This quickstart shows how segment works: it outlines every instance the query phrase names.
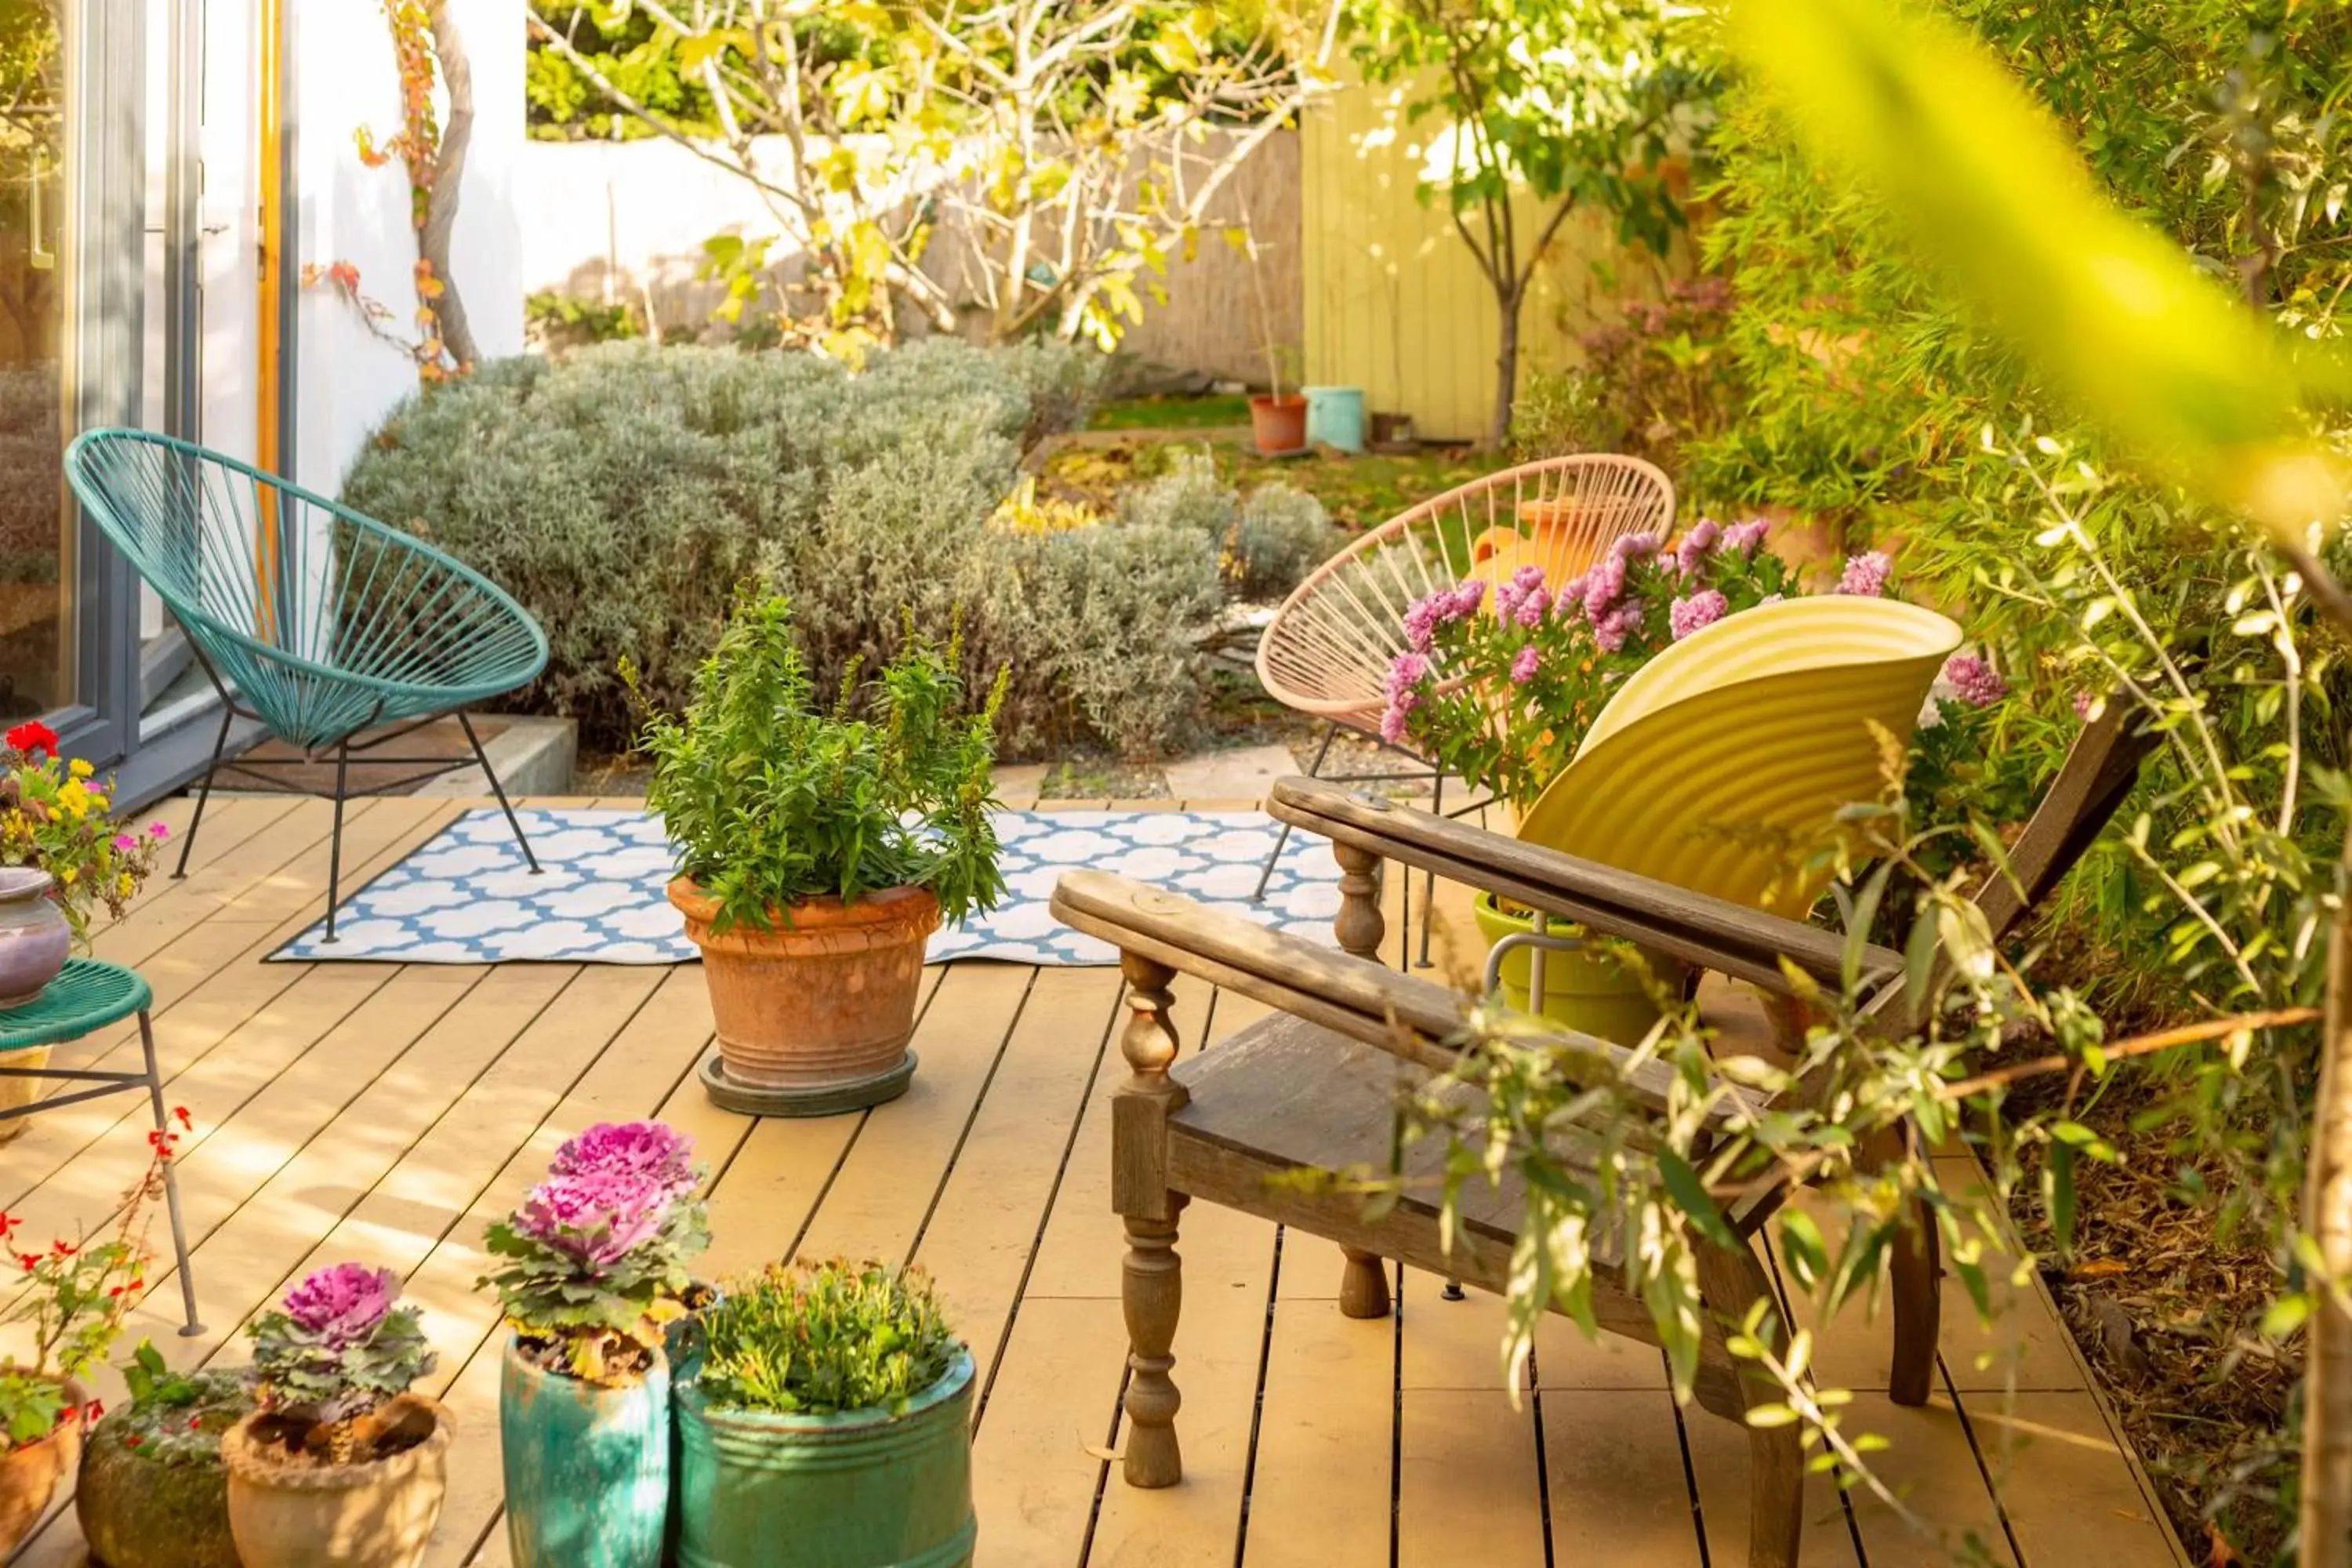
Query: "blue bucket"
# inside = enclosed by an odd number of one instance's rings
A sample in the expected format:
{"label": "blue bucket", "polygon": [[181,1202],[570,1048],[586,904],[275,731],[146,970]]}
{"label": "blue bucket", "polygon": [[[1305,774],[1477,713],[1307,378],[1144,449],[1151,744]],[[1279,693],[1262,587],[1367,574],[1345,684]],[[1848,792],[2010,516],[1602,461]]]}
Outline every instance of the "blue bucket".
{"label": "blue bucket", "polygon": [[1353,387],[1303,387],[1307,405],[1307,438],[1310,444],[1322,443],[1351,455],[1363,453],[1365,446],[1365,409],[1363,390]]}

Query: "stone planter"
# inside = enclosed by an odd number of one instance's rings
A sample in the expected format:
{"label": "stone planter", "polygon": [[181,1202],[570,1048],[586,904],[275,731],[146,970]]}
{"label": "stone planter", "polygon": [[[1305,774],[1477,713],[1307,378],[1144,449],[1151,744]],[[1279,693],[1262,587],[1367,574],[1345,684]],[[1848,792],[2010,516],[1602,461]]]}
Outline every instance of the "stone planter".
{"label": "stone planter", "polygon": [[630,1385],[604,1386],[548,1371],[523,1355],[519,1341],[510,1340],[503,1361],[499,1408],[509,1554],[515,1568],[660,1568],[671,1493],[670,1368],[665,1357]]}
{"label": "stone planter", "polygon": [[94,1558],[110,1568],[239,1568],[240,1560],[228,1521],[226,1466],[215,1454],[208,1462],[163,1464],[123,1444],[114,1427],[119,1412],[95,1426],[84,1449],[74,1499],[78,1519]]}
{"label": "stone planter", "polygon": [[13,1552],[37,1523],[47,1508],[59,1483],[78,1467],[84,1437],[80,1408],[87,1395],[78,1384],[65,1384],[70,1412],[49,1435],[37,1441],[12,1447],[0,1454],[0,1559]]}
{"label": "stone planter", "polygon": [[48,872],[31,867],[0,868],[0,1011],[33,1002],[63,968],[71,947],[71,933],[63,910],[49,896],[53,879]]}
{"label": "stone planter", "polygon": [[950,1568],[971,1563],[978,1530],[971,1501],[969,1436],[973,1363],[966,1352],[940,1381],[898,1414],[877,1410],[796,1416],[708,1406],[695,1383],[679,1386],[674,1406],[682,1438],[678,1563],[685,1568],[732,1568],[757,1563],[767,1568]]}
{"label": "stone planter", "polygon": [[234,1539],[245,1568],[417,1568],[425,1558],[442,1507],[453,1418],[440,1403],[422,1395],[404,1393],[382,1412],[384,1431],[415,1436],[414,1445],[376,1459],[340,1465],[294,1458],[256,1432],[268,1415],[248,1416],[224,1436],[222,1448],[228,1473],[227,1505]]}
{"label": "stone planter", "polygon": [[940,921],[938,900],[927,889],[887,889],[846,903],[832,897],[810,900],[772,915],[770,930],[737,925],[722,932],[711,929],[719,907],[690,878],[672,880],[667,897],[685,917],[687,932],[701,950],[719,1051],[700,1075],[715,1103],[753,1115],[820,1115],[864,1108],[902,1094],[915,1069],[915,1056],[908,1050],[927,941]]}

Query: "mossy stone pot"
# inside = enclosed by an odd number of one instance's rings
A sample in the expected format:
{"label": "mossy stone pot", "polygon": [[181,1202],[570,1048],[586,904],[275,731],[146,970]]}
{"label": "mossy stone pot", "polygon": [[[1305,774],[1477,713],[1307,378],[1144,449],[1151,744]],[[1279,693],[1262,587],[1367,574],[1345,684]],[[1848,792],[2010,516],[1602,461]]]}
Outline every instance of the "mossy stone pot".
{"label": "mossy stone pot", "polygon": [[956,1568],[971,1561],[978,1531],[971,1491],[970,1432],[973,1362],[964,1352],[943,1377],[898,1413],[870,1409],[829,1415],[778,1415],[711,1406],[696,1383],[683,1384],[676,1392],[675,1413],[682,1436],[681,1523],[677,1560],[683,1568]]}
{"label": "mossy stone pot", "polygon": [[455,1433],[451,1414],[436,1401],[413,1393],[400,1394],[386,1407],[384,1425],[420,1430],[419,1442],[383,1458],[349,1464],[311,1463],[288,1459],[255,1436],[253,1427],[266,1416],[250,1415],[223,1436],[222,1451],[228,1471],[228,1508],[232,1531],[244,1568],[420,1568],[429,1550],[446,1495],[447,1451]]}
{"label": "mossy stone pot", "polygon": [[[1543,1016],[1587,1035],[1629,1046],[1638,1044],[1661,1016],[1653,988],[1671,995],[1684,991],[1690,977],[1685,966],[1659,955],[1648,956],[1647,973],[1608,952],[1574,950],[1545,952]],[[1519,1012],[1537,1011],[1530,1007],[1531,952],[1524,947],[1505,954],[1499,972],[1506,1005]],[[1503,910],[1489,893],[1474,899],[1475,917],[1490,947],[1507,936],[1532,931],[1532,919]],[[1567,922],[1555,921],[1548,929],[1561,935],[1573,934]]]}
{"label": "mossy stone pot", "polygon": [[664,1356],[632,1385],[604,1386],[546,1371],[523,1355],[518,1340],[509,1340],[501,1371],[500,1421],[509,1553],[515,1568],[660,1568],[671,1495],[670,1366]]}
{"label": "mossy stone pot", "polygon": [[71,1411],[46,1437],[0,1450],[0,1559],[13,1552],[41,1519],[60,1482],[78,1467],[84,1436],[80,1406],[88,1396],[80,1385],[68,1382],[64,1385]]}
{"label": "mossy stone pot", "polygon": [[74,1500],[78,1520],[94,1558],[111,1568],[240,1568],[228,1515],[226,1468],[217,1454],[199,1462],[164,1464],[124,1444],[115,1425],[126,1409],[94,1426],[83,1452]]}

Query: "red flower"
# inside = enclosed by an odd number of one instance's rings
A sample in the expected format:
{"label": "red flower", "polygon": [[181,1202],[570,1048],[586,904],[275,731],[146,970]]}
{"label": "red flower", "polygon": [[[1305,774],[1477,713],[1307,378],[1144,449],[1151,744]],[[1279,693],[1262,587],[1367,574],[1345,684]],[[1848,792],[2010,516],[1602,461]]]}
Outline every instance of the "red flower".
{"label": "red flower", "polygon": [[62,1258],[73,1256],[78,1251],[76,1247],[61,1239],[53,1241],[52,1251],[56,1257]]}
{"label": "red flower", "polygon": [[134,1448],[142,1445],[144,1439],[141,1435],[133,1433],[126,1436],[123,1440],[126,1447]]}
{"label": "red flower", "polygon": [[31,721],[8,730],[3,738],[9,747],[27,754],[45,752],[54,756],[59,741],[54,731],[37,721]]}
{"label": "red flower", "polygon": [[147,1133],[147,1139],[159,1160],[167,1160],[171,1157],[178,1134],[156,1129]]}
{"label": "red flower", "polygon": [[24,1270],[28,1273],[34,1271],[43,1260],[42,1255],[31,1253],[19,1253],[16,1257]]}
{"label": "red flower", "polygon": [[4,1241],[21,1223],[16,1217],[0,1211],[0,1241]]}
{"label": "red flower", "polygon": [[94,1422],[102,1417],[104,1411],[103,1403],[92,1398],[83,1408],[82,1414],[87,1421]]}
{"label": "red flower", "polygon": [[192,1129],[193,1123],[192,1113],[184,1105],[173,1108],[172,1116],[180,1121],[183,1128]]}
{"label": "red flower", "polygon": [[201,1431],[203,1416],[191,1416],[188,1425],[188,1429],[192,1431]]}

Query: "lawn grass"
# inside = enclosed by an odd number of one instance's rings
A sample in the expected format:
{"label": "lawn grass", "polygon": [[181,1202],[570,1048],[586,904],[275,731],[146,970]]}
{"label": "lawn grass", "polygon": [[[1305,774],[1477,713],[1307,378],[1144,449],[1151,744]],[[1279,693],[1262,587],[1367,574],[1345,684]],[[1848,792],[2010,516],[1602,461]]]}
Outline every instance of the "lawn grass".
{"label": "lawn grass", "polygon": [[1137,431],[1135,440],[1071,446],[1051,457],[1041,476],[1046,490],[1109,510],[1119,489],[1165,470],[1168,448],[1205,449],[1213,457],[1222,477],[1244,490],[1278,480],[1316,495],[1337,522],[1353,531],[1376,526],[1417,503],[1508,464],[1507,454],[1475,452],[1462,447],[1426,447],[1410,454],[1349,456],[1325,448],[1299,457],[1275,458],[1261,456],[1247,439],[1162,436],[1175,426]]}
{"label": "lawn grass", "polygon": [[1089,420],[1087,428],[1101,431],[1139,430],[1185,430],[1247,426],[1251,418],[1246,395],[1168,395],[1110,401],[1098,407]]}

